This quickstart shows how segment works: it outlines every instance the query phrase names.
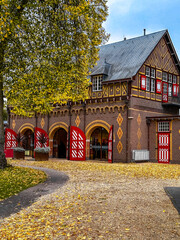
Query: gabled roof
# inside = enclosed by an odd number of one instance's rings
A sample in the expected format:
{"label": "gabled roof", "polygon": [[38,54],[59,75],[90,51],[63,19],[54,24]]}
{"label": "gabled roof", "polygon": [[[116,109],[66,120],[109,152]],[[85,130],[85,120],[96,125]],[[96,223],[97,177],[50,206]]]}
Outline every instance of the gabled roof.
{"label": "gabled roof", "polygon": [[[160,40],[167,32],[168,35],[168,30],[161,31],[146,35],[127,40],[122,41],[101,46],[99,53],[99,60],[95,66],[92,71],[91,76],[99,74],[104,74],[103,70],[107,76],[103,79],[106,81],[126,79],[129,79],[136,75],[139,70]],[[110,66],[107,71],[105,71],[107,64]],[[176,55],[178,60],[177,53]],[[178,62],[179,64],[179,59]]]}

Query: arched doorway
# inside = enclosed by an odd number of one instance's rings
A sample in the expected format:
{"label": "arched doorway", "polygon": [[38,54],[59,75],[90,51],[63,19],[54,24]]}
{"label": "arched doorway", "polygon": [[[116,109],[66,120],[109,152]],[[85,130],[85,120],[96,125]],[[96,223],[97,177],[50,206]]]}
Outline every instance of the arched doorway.
{"label": "arched doorway", "polygon": [[32,130],[30,129],[26,129],[28,130],[23,131],[24,138],[23,142],[23,146],[25,149],[25,155],[28,156],[33,156],[34,144],[34,134]]}
{"label": "arched doorway", "polygon": [[97,127],[92,133],[90,139],[90,159],[104,160],[108,160],[108,133],[106,129],[102,127]]}
{"label": "arched doorway", "polygon": [[53,157],[56,158],[66,158],[66,154],[67,142],[67,133],[65,129],[61,128],[59,128],[55,133],[53,139]]}

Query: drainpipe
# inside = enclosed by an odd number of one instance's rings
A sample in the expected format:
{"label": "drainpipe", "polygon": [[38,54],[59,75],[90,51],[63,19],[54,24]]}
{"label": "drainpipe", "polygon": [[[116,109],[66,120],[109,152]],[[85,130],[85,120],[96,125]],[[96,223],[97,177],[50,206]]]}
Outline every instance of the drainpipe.
{"label": "drainpipe", "polygon": [[148,152],[150,148],[150,119],[147,119],[146,122],[148,129]]}
{"label": "drainpipe", "polygon": [[129,143],[129,125],[128,121],[129,115],[129,100],[128,98],[125,102],[127,110],[127,114],[126,119],[127,117],[126,122],[126,163],[128,163],[128,157],[129,145],[128,147]]}
{"label": "drainpipe", "polygon": [[[127,110],[127,114],[126,119],[127,117],[126,122],[126,162],[128,162],[128,158],[129,146],[129,120],[128,122],[129,116],[129,107],[131,92],[131,83],[128,82],[128,87],[127,98],[125,102]],[[132,82],[133,81],[133,77],[131,77]]]}
{"label": "drainpipe", "polygon": [[72,117],[71,110],[71,102],[68,102],[69,116],[69,126],[71,126],[71,115]]}
{"label": "drainpipe", "polygon": [[83,102],[83,106],[84,114],[84,133],[85,135],[86,122],[86,102],[87,101]]}
{"label": "drainpipe", "polygon": [[69,100],[68,104],[69,114],[69,122],[68,135],[68,158],[66,159],[70,160],[70,136],[71,122],[71,114],[72,116],[71,111],[71,103]]}
{"label": "drainpipe", "polygon": [[35,111],[35,125],[37,129],[38,120],[37,113]]}
{"label": "drainpipe", "polygon": [[100,128],[101,130],[100,129],[101,141],[101,145],[100,156],[101,162],[102,160],[102,127]]}
{"label": "drainpipe", "polygon": [[48,117],[47,126],[47,133],[49,136],[49,124],[50,116],[48,112],[47,119]]}

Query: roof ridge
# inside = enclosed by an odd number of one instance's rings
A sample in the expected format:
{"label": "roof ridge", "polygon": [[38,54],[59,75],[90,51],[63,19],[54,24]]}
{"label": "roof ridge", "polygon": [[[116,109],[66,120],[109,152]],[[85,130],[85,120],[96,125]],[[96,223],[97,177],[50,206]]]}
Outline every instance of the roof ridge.
{"label": "roof ridge", "polygon": [[167,29],[163,30],[162,30],[155,32],[144,35],[139,36],[128,39],[115,42],[111,43],[109,43],[99,46],[102,47],[110,45],[116,44],[127,41],[134,40],[140,38],[146,37],[152,35],[158,34],[159,33],[164,32],[164,33],[168,31]]}

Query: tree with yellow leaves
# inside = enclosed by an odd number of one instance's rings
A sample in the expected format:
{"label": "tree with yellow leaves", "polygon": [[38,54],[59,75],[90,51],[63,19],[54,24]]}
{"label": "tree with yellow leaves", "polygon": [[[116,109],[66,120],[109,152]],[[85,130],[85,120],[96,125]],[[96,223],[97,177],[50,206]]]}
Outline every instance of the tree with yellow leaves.
{"label": "tree with yellow leaves", "polygon": [[1,14],[0,19],[0,113],[0,167],[6,166],[6,162],[3,151],[4,139],[4,134],[2,114],[3,108],[3,95],[7,98],[8,103],[16,114],[31,116],[35,112],[46,113],[52,111],[54,103],[64,103],[71,101],[84,100],[87,96],[87,88],[89,84],[89,79],[87,78],[89,71],[94,65],[98,59],[98,46],[107,40],[107,35],[102,27],[102,23],[106,20],[107,12],[106,0],[0,0],[0,10]]}

